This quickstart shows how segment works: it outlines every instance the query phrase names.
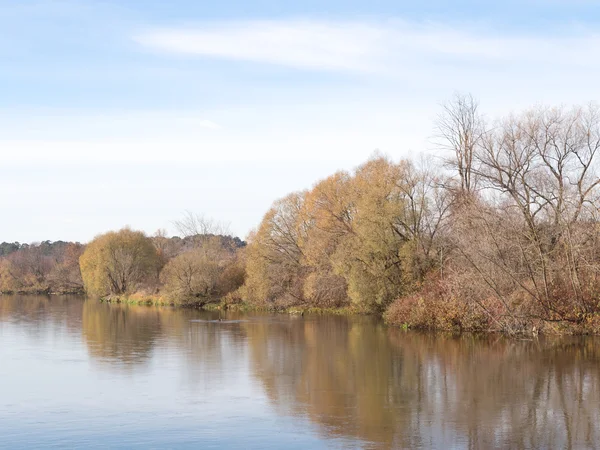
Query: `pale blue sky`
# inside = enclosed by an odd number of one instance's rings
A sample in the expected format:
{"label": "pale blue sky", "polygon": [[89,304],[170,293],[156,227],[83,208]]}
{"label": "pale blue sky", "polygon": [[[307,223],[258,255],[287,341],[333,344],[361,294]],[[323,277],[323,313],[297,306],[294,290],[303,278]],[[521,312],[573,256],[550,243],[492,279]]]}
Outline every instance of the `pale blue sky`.
{"label": "pale blue sky", "polygon": [[490,117],[537,104],[578,103],[599,100],[600,7],[596,1],[527,0],[483,1],[281,1],[202,1],[124,0],[118,1],[0,0],[0,241],[88,240],[100,232],[129,225],[151,233],[161,226],[173,231],[171,222],[188,209],[231,223],[231,229],[242,237],[257,224],[273,200],[293,190],[303,189],[337,169],[351,169],[378,149],[397,159],[431,152],[430,135],[439,104],[458,90],[474,93]]}

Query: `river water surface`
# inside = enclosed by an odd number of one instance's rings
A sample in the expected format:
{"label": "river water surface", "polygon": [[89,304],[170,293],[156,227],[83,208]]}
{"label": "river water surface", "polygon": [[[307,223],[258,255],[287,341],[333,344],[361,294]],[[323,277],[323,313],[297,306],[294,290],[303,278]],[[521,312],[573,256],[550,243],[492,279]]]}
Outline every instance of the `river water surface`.
{"label": "river water surface", "polygon": [[387,327],[373,318],[353,317],[222,314],[178,309],[104,304],[75,297],[0,296],[0,448],[300,448],[600,448],[600,342],[592,338],[512,340],[499,337],[451,336],[407,332]]}

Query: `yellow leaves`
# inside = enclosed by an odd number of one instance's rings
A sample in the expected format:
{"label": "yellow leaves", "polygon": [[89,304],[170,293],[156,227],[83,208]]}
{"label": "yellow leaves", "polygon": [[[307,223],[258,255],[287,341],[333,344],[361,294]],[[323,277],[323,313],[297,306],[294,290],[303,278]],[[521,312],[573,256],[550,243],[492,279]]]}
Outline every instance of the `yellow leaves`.
{"label": "yellow leaves", "polygon": [[134,291],[138,284],[144,280],[156,274],[156,270],[160,261],[159,256],[151,240],[144,233],[126,228],[116,232],[110,232],[97,236],[86,248],[80,259],[81,272],[86,292],[91,295],[101,296],[111,294],[121,294]]}
{"label": "yellow leaves", "polygon": [[10,261],[6,259],[0,259],[0,292],[13,292],[19,288],[19,284],[13,273],[12,265]]}
{"label": "yellow leaves", "polygon": [[368,310],[380,309],[407,289],[413,283],[412,274],[406,275],[404,270],[411,267],[412,253],[418,251],[416,243],[402,251],[408,241],[417,239],[422,211],[426,206],[419,194],[425,192],[425,178],[407,161],[395,163],[384,157],[375,157],[361,166],[353,173],[339,172],[319,182],[311,191],[293,194],[276,202],[266,215],[249,245],[246,288],[250,301],[276,300],[286,296],[294,298],[298,302],[309,302],[319,306],[344,305],[351,301],[360,308]]}

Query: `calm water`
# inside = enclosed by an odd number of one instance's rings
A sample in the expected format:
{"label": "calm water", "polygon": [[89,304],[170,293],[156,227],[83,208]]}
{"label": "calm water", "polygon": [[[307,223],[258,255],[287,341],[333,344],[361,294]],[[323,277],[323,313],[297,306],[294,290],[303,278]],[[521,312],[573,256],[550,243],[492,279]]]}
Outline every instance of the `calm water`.
{"label": "calm water", "polygon": [[217,313],[102,304],[73,297],[0,297],[0,448],[67,447],[144,448],[600,448],[600,341],[592,339],[557,339],[521,340],[427,335],[386,328],[376,320],[363,318],[269,315],[226,315],[219,323]]}

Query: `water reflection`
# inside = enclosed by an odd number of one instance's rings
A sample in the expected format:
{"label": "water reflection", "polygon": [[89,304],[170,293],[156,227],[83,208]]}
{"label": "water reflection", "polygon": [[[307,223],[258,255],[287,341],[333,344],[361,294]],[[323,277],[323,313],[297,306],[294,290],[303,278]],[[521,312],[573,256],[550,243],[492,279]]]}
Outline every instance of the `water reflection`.
{"label": "water reflection", "polygon": [[[17,362],[24,365],[29,351],[44,347],[49,338],[60,336],[64,344],[55,343],[45,355],[61,350],[65,364],[51,367],[57,379],[67,379],[74,369],[79,370],[81,395],[90,390],[89,399],[104,379],[110,384],[117,409],[121,397],[128,396],[158,414],[174,410],[211,429],[217,415],[221,429],[239,427],[239,421],[246,417],[244,430],[235,429],[244,439],[229,444],[244,448],[245,439],[254,436],[256,443],[280,435],[284,431],[300,426],[303,436],[319,436],[311,445],[334,442],[380,448],[594,448],[600,440],[600,341],[590,338],[511,340],[496,336],[452,336],[412,333],[386,327],[373,318],[227,314],[220,323],[218,314],[191,310],[104,304],[67,297],[0,297],[0,339],[12,347],[21,345],[19,332],[33,338],[35,345],[19,349]],[[74,344],[80,343],[92,363],[90,370],[70,365],[67,356]],[[264,406],[264,419],[259,426],[251,417]],[[52,394],[41,390],[38,394],[52,404]],[[0,356],[16,358],[5,346]],[[0,373],[9,376],[11,368],[5,364]],[[98,378],[95,367],[99,365],[106,376]],[[122,420],[118,409],[114,411],[115,420]],[[0,398],[0,425],[4,412]],[[58,390],[56,403],[65,396]],[[29,366],[38,364],[32,357]]]}
{"label": "water reflection", "polygon": [[282,413],[305,414],[313,421],[323,427],[323,432],[353,436],[363,440],[391,445],[394,439],[397,420],[396,413],[390,406],[395,403],[401,393],[396,390],[395,375],[401,368],[401,361],[393,357],[386,328],[370,320],[351,320],[335,317],[283,321],[273,324],[268,322],[247,326],[253,374],[261,381],[268,396]]}
{"label": "water reflection", "polygon": [[[392,340],[404,353],[404,359],[418,362],[420,366],[412,376],[419,397],[411,409],[419,408],[414,419],[422,423],[450,424],[451,435],[446,440],[455,440],[476,448],[488,447],[537,448],[566,448],[597,445],[600,435],[595,424],[600,423],[600,348],[597,340],[562,339],[558,340],[548,339],[518,341],[494,338],[448,338],[395,333]],[[407,434],[422,439],[429,431],[414,426]]]}
{"label": "water reflection", "polygon": [[231,322],[219,322],[220,314],[202,311],[161,308],[160,321],[164,336],[163,347],[179,354],[185,369],[182,375],[186,384],[208,391],[231,383],[234,376],[234,368],[246,359],[245,352],[245,331],[240,327],[241,323],[233,320],[239,316],[230,316]]}
{"label": "water reflection", "polygon": [[48,328],[62,328],[71,332],[77,332],[81,329],[82,309],[82,300],[80,296],[73,295],[57,296],[47,296],[43,295],[35,296],[18,295],[12,296],[0,296],[0,322],[9,322],[20,325],[20,330],[33,339],[43,339]]}
{"label": "water reflection", "polygon": [[155,341],[161,335],[161,327],[160,312],[155,308],[103,303],[92,301],[83,302],[82,333],[91,355],[103,362],[116,363],[126,366],[143,363],[151,356]]}
{"label": "water reflection", "polygon": [[517,341],[494,337],[424,335],[385,328],[377,323],[337,318],[248,326],[253,371],[280,412],[296,415],[306,415],[327,434],[350,435],[384,448],[567,448],[596,445],[600,440],[600,347],[598,340],[573,338]]}

